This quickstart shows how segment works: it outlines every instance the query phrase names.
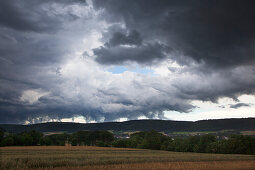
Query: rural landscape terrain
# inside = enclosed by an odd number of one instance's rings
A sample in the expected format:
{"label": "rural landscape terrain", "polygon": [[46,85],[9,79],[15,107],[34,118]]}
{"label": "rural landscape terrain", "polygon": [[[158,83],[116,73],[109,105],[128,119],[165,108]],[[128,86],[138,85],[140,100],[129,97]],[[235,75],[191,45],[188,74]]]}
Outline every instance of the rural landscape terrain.
{"label": "rural landscape terrain", "polygon": [[83,123],[61,122],[53,122],[33,124],[24,125],[16,124],[0,124],[0,128],[1,128],[8,132],[13,133],[17,133],[34,130],[46,133],[47,132],[64,132],[69,133],[76,132],[82,130],[88,130],[92,131],[99,130],[109,130],[118,133],[118,132],[147,131],[154,130],[159,132],[170,133],[174,134],[175,132],[180,134],[182,132],[200,132],[204,133],[209,132],[217,132],[232,131],[238,133],[245,133],[245,131],[253,131],[255,128],[255,118],[233,118],[231,119],[217,119],[194,121],[184,121],[162,120],[133,120],[121,122],[113,122],[91,123]]}
{"label": "rural landscape terrain", "polygon": [[0,148],[1,154],[1,163],[0,168],[3,169],[65,169],[109,169],[163,169],[192,169],[190,170],[200,169],[254,169],[255,163],[255,156],[247,155],[216,154],[194,153],[175,152],[151,150],[137,149],[113,148],[81,146],[72,146],[68,147],[64,146],[33,146],[29,147],[25,146],[26,147],[6,147]]}
{"label": "rural landscape terrain", "polygon": [[234,170],[255,170],[255,0],[0,0],[0,170],[80,170],[84,169],[95,170]]}
{"label": "rural landscape terrain", "polygon": [[[103,169],[254,169],[255,163],[255,144],[254,131],[255,127],[254,118],[249,118],[245,119],[234,119],[208,120],[195,122],[181,121],[147,120],[141,120],[122,122],[116,122],[85,124],[56,122],[30,125],[1,124],[0,145],[1,169]],[[234,126],[234,124],[239,124],[239,126]],[[158,132],[152,129],[158,129]]]}

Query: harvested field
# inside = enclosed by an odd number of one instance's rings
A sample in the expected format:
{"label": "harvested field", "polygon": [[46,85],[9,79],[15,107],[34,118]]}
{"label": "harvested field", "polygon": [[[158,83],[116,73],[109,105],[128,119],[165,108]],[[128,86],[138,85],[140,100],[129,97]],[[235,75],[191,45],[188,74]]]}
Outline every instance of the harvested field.
{"label": "harvested field", "polygon": [[72,146],[68,147],[62,146],[33,146],[29,147],[0,147],[1,161],[0,169],[36,169],[34,168],[43,169],[87,169],[254,169],[255,165],[255,156],[247,155],[208,154],[196,153],[191,153],[173,152],[153,150],[118,148],[92,147],[80,146]]}
{"label": "harvested field", "polygon": [[[229,161],[208,161],[206,162],[159,162],[152,163],[126,164],[106,165],[87,166],[79,167],[67,167],[69,168],[64,167],[50,168],[50,170],[62,170],[66,169],[73,170],[98,170],[102,169],[109,170],[139,170],[158,170],[156,169],[165,170],[234,170],[253,170],[255,166],[255,161],[233,161],[235,162]],[[44,169],[46,168],[42,168],[42,170]]]}

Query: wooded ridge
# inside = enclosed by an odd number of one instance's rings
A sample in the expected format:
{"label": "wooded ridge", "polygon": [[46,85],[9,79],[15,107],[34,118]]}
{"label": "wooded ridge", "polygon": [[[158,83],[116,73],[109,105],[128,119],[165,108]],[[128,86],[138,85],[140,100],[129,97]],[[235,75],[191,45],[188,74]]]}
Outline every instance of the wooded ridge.
{"label": "wooded ridge", "polygon": [[161,120],[133,120],[122,122],[114,122],[92,123],[80,123],[58,122],[53,122],[34,124],[27,125],[11,124],[0,124],[0,128],[7,132],[13,133],[17,133],[34,130],[42,132],[58,132],[58,131],[71,133],[83,130],[103,130],[126,131],[148,131],[152,130],[164,132],[171,132],[186,131],[190,132],[195,131],[209,131],[232,130],[255,130],[255,118],[236,118],[234,119],[224,119],[204,120],[192,122],[193,121],[183,121]]}

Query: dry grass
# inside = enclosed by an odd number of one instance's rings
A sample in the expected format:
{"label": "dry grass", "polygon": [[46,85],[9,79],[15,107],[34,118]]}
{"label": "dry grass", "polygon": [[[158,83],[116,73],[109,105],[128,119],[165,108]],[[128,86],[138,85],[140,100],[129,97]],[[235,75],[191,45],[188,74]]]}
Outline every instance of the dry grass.
{"label": "dry grass", "polygon": [[1,160],[0,169],[33,169],[37,168],[42,169],[86,169],[224,169],[254,169],[255,165],[255,156],[247,155],[237,155],[215,154],[186,153],[150,150],[134,149],[112,148],[95,147],[73,146],[69,147],[59,146],[47,147],[49,146],[34,146],[30,147],[6,147],[0,148]]}
{"label": "dry grass", "polygon": [[241,131],[242,135],[255,135],[255,131],[242,131],[242,133]]}
{"label": "dry grass", "polygon": [[[65,169],[72,170],[99,170],[103,169],[108,170],[138,170],[159,170],[157,169],[164,170],[215,170],[234,170],[232,169],[239,170],[254,170],[255,165],[255,161],[237,161],[233,162],[229,161],[220,161],[222,162],[216,161],[212,161],[208,162],[169,162],[165,163],[163,162],[153,163],[127,164],[107,165],[86,166],[80,167],[66,167],[48,168],[46,169],[55,170],[61,170]],[[43,168],[39,170],[43,170],[46,168]]]}
{"label": "dry grass", "polygon": [[89,151],[90,150],[139,150],[141,149],[127,148],[123,148],[105,147],[87,146],[13,146],[9,147],[0,147],[0,151],[17,150],[49,150],[81,150]]}

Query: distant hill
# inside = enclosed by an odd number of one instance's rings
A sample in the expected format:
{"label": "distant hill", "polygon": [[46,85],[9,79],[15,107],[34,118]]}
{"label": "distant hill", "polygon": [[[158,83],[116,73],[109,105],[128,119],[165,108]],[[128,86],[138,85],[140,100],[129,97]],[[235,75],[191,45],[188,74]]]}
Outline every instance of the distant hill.
{"label": "distant hill", "polygon": [[52,122],[36,124],[28,125],[6,124],[0,124],[0,128],[4,129],[6,132],[15,133],[19,133],[19,132],[35,130],[43,132],[57,132],[61,131],[70,132],[74,132],[84,130],[103,130],[126,131],[146,131],[153,130],[165,132],[171,132],[190,131],[188,132],[197,131],[209,131],[232,130],[236,130],[240,131],[247,130],[255,130],[255,118],[243,118],[239,119],[222,119],[208,120],[194,121],[196,122],[188,121],[182,121],[160,120],[134,120],[122,122],[115,122],[93,123],[76,123],[56,122]]}

